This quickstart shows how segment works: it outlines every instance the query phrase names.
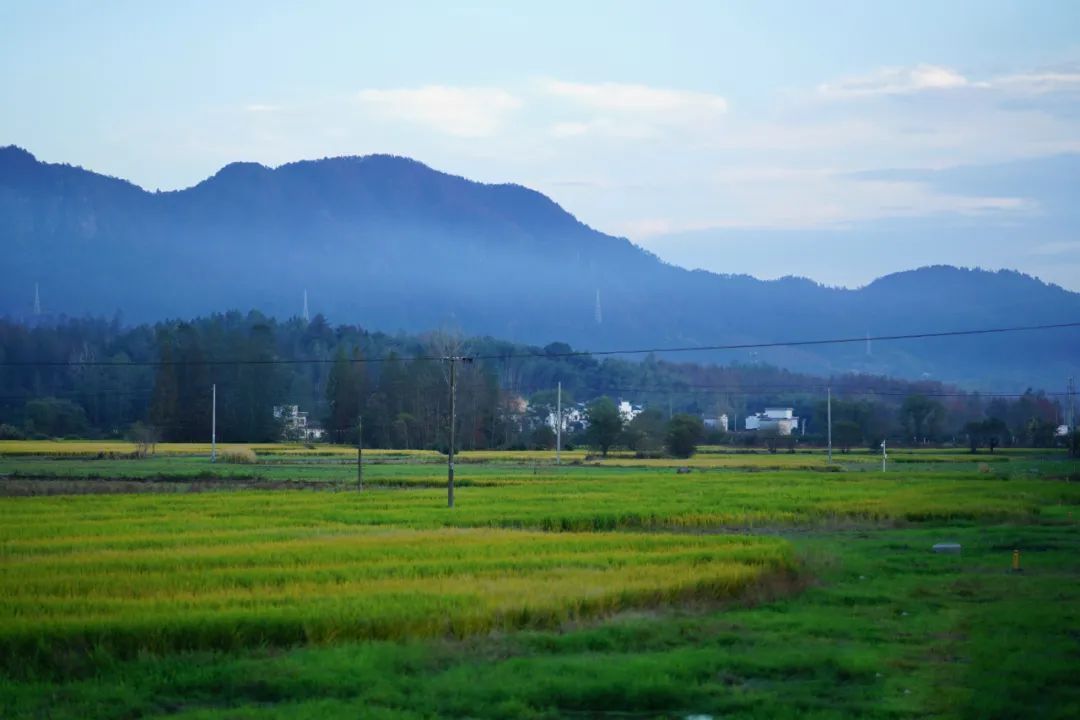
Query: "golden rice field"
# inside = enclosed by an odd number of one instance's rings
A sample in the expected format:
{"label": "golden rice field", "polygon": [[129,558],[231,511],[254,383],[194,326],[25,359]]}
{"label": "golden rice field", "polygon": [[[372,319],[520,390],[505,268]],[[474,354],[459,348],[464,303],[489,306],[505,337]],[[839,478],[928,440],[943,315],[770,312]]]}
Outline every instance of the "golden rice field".
{"label": "golden rice field", "polygon": [[792,570],[790,546],[780,539],[740,536],[613,533],[551,533],[497,529],[449,528],[415,529],[334,520],[334,496],[322,494],[280,515],[273,508],[293,505],[285,495],[275,495],[269,508],[263,495],[230,493],[201,503],[189,497],[148,505],[143,497],[56,499],[51,502],[8,502],[1,506],[0,655],[15,663],[50,668],[71,653],[102,652],[113,658],[141,653],[330,643],[348,639],[385,639],[476,634],[498,629],[555,626],[563,622],[679,600],[717,601],[731,598],[768,575]]}

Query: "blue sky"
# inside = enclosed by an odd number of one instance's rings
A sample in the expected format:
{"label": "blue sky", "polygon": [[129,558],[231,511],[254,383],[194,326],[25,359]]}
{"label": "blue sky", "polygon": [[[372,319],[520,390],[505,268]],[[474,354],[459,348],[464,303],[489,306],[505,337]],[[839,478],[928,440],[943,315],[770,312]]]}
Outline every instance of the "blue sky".
{"label": "blue sky", "polygon": [[831,284],[858,285],[887,272],[935,262],[1017,268],[1080,291],[1080,224],[1060,188],[1080,178],[1080,2],[983,2],[592,2],[494,3],[53,2],[0,4],[0,144],[17,143],[49,162],[70,162],[162,190],[190,186],[235,159],[274,165],[302,158],[387,152],[411,156],[437,168],[486,182],[517,182],[543,191],[594,228],[624,236],[680,265],[769,277],[798,273]]}

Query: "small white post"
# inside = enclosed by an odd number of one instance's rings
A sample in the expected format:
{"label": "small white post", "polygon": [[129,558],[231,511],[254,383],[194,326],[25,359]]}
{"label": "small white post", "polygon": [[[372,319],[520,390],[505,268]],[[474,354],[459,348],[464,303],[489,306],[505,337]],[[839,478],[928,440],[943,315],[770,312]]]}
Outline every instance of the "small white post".
{"label": "small white post", "polygon": [[561,431],[562,427],[561,416],[561,380],[558,384],[557,395],[556,431],[556,464],[561,466]]}
{"label": "small white post", "polygon": [[211,462],[216,463],[216,384],[212,384],[212,436],[211,441],[212,445],[211,456]]}
{"label": "small white post", "polygon": [[887,456],[886,449],[886,442],[884,439],[881,444],[882,452],[882,472],[886,472],[886,460]]}

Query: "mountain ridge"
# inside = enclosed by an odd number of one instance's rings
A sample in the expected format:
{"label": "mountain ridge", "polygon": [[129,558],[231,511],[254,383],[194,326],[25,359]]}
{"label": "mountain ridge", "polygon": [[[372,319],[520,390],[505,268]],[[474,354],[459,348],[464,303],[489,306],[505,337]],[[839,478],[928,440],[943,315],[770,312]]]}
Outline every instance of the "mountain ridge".
{"label": "mountain ridge", "polygon": [[[0,149],[0,236],[10,266],[0,296],[0,314],[25,314],[35,281],[42,287],[51,309],[72,314],[123,312],[134,321],[191,316],[232,308],[256,308],[280,317],[298,313],[301,290],[308,289],[315,309],[343,322],[359,322],[382,331],[416,331],[451,325],[465,332],[541,344],[557,340],[592,349],[763,342],[1047,323],[1080,319],[1080,295],[1016,271],[988,271],[939,265],[887,274],[859,288],[836,288],[797,275],[771,280],[680,268],[631,243],[588,226],[544,194],[515,183],[487,184],[435,170],[421,162],[391,154],[294,161],[272,168],[256,163],[231,163],[189,189],[151,192],[125,180],[69,165],[42,163],[26,150],[10,146]],[[697,360],[767,362],[817,372],[857,369],[967,384],[1041,382],[1074,370],[1078,334],[1047,332],[1018,349],[1015,342],[953,343],[949,346],[882,346],[861,354],[850,348],[778,348],[747,355],[702,356]],[[1038,353],[1037,368],[1023,351]]]}

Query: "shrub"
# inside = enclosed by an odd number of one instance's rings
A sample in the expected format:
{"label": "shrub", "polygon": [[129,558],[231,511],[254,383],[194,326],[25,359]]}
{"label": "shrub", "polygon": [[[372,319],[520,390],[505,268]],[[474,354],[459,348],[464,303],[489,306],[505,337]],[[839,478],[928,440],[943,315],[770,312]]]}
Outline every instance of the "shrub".
{"label": "shrub", "polygon": [[136,457],[144,457],[155,452],[157,444],[159,440],[159,432],[157,428],[137,421],[130,426],[128,433],[128,437],[136,446]]}
{"label": "shrub", "polygon": [[224,450],[220,453],[220,458],[222,462],[232,464],[242,464],[249,465],[257,463],[257,457],[253,450],[246,448],[232,448]]}
{"label": "shrub", "polygon": [[25,440],[25,434],[16,427],[8,424],[0,424],[0,440]]}
{"label": "shrub", "polygon": [[669,422],[666,443],[669,452],[676,457],[690,457],[695,452],[697,444],[703,440],[705,434],[703,422],[699,417],[683,414],[674,416]]}

